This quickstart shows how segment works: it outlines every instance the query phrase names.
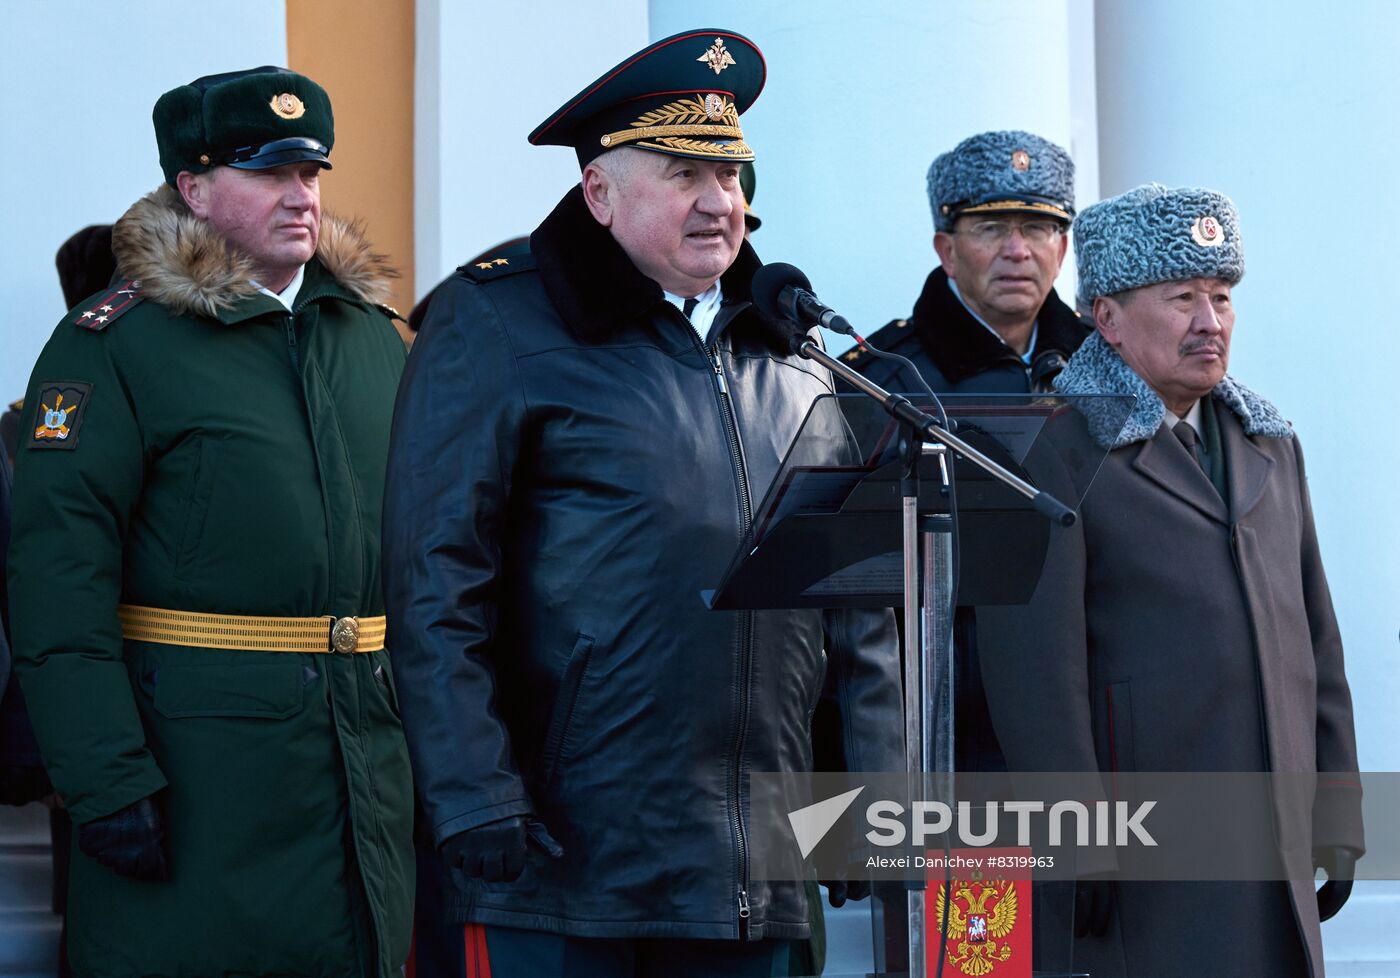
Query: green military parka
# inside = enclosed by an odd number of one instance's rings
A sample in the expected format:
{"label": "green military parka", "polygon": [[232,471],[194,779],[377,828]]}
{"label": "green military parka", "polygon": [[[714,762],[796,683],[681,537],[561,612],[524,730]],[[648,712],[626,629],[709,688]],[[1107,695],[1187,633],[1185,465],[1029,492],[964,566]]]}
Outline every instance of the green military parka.
{"label": "green military parka", "polygon": [[352,227],[327,217],[292,312],[251,284],[249,262],[189,213],[173,188],[163,187],[134,205],[114,229],[119,275],[138,282],[67,314],[44,349],[28,387],[18,459],[9,581],[18,669],[52,779],[79,825],[155,793],[164,815],[172,877],[167,883],[127,880],[73,850],[68,944],[75,974],[87,976],[396,976],[409,951],[413,878],[410,775],[387,652],[340,654],[232,651],[122,640],[117,603],[232,615],[311,616],[382,615],[379,524],[392,406],[405,351],[380,303],[389,269]]}

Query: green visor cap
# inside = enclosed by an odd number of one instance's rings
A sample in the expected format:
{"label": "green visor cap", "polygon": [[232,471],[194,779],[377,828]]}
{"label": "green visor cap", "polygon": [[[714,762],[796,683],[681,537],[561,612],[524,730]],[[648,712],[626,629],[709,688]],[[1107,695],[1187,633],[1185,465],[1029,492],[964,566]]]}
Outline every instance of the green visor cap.
{"label": "green visor cap", "polygon": [[334,143],[333,115],[328,95],[315,81],[297,73],[270,65],[257,68],[203,77],[165,93],[156,103],[153,117],[163,174],[172,187],[179,172],[201,173],[221,164],[246,169],[265,169],[308,160],[329,169],[328,155]]}

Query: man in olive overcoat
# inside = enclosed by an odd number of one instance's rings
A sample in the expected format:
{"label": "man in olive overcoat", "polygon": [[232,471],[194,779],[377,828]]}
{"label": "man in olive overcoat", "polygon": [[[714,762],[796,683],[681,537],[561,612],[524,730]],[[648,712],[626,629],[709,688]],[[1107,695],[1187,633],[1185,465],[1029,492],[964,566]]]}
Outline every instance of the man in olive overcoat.
{"label": "man in olive overcoat", "polygon": [[48,770],[77,827],[69,900],[69,952],[75,976],[397,976],[408,953],[413,872],[409,767],[387,652],[379,571],[379,519],[392,405],[405,354],[384,307],[387,267],[352,226],[321,215],[319,183],[334,138],[329,98],[315,81],[282,69],[264,68],[199,78],[160,97],[153,116],[166,183],[131,207],[112,231],[119,279],[66,314],[41,354],[24,399],[9,572],[15,660]]}

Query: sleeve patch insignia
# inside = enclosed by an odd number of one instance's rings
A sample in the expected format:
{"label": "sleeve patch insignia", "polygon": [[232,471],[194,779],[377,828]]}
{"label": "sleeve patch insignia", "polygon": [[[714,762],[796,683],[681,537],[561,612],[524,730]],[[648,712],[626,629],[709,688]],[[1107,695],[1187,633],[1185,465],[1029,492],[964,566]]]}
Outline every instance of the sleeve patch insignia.
{"label": "sleeve patch insignia", "polygon": [[29,444],[34,449],[75,449],[92,386],[89,382],[41,382],[38,396],[39,404],[35,414],[35,426]]}

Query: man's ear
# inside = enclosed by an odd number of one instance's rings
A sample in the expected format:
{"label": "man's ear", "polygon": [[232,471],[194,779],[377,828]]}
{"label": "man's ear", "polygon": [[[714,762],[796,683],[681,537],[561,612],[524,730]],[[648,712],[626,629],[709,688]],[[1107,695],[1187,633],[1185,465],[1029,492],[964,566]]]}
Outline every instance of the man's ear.
{"label": "man's ear", "polygon": [[954,250],[954,240],[952,234],[942,231],[936,231],[933,240],[934,249],[939,259],[941,264],[948,276],[956,281],[956,260]]}
{"label": "man's ear", "polygon": [[176,187],[188,207],[195,217],[202,219],[207,219],[209,211],[209,200],[208,179],[201,175],[197,175],[187,171],[181,171],[176,177]]}
{"label": "man's ear", "polygon": [[605,227],[610,227],[613,220],[613,186],[608,174],[600,167],[590,163],[584,169],[581,180],[584,199],[592,215],[598,223]]}
{"label": "man's ear", "polygon": [[1122,306],[1118,300],[1107,296],[1101,296],[1094,299],[1092,310],[1096,327],[1103,338],[1112,348],[1117,349],[1122,341],[1120,330],[1122,315]]}

